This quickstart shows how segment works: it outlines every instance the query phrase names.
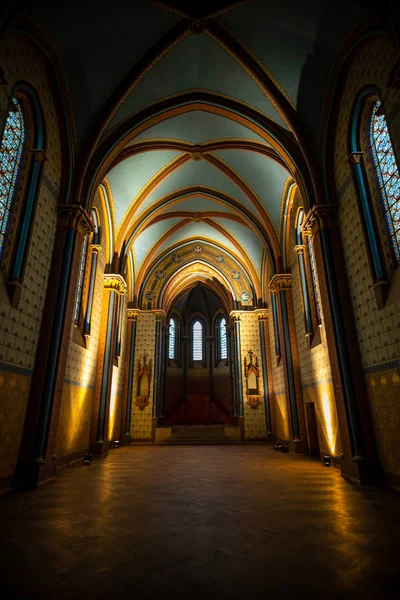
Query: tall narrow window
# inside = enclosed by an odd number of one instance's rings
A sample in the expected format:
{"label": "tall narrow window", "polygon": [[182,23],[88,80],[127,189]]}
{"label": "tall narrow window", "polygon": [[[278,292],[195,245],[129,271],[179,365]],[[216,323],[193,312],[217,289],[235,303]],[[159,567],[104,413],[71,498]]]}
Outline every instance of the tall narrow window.
{"label": "tall narrow window", "polygon": [[193,325],[192,330],[192,351],[193,361],[203,361],[203,327],[202,323],[198,320],[196,320]]}
{"label": "tall narrow window", "polygon": [[374,164],[378,178],[383,203],[383,207],[394,253],[397,265],[400,263],[400,176],[385,116],[380,113],[381,102],[378,99],[373,106],[370,125],[370,140]]}
{"label": "tall narrow window", "polygon": [[321,312],[320,297],[318,284],[313,243],[310,235],[306,235],[307,247],[308,251],[312,282],[314,300],[317,320],[318,325],[322,324]]}
{"label": "tall narrow window", "polygon": [[16,98],[12,97],[12,102],[15,108],[8,113],[0,149],[0,257],[4,246],[4,241],[9,221],[10,212],[14,194],[24,143],[25,134],[24,129],[24,121],[21,106]]}
{"label": "tall narrow window", "polygon": [[74,324],[77,326],[79,323],[80,316],[82,303],[83,291],[84,279],[86,263],[87,256],[88,240],[88,236],[86,234],[82,245],[81,256],[79,267],[78,283],[77,290],[77,294],[75,303],[74,316]]}
{"label": "tall narrow window", "polygon": [[177,331],[176,322],[174,318],[171,318],[169,322],[169,341],[168,358],[172,360],[176,360],[176,351],[177,335]]}
{"label": "tall narrow window", "polygon": [[227,343],[226,318],[222,318],[220,321],[219,326],[219,330],[220,352],[220,359],[225,361],[228,357],[227,346]]}

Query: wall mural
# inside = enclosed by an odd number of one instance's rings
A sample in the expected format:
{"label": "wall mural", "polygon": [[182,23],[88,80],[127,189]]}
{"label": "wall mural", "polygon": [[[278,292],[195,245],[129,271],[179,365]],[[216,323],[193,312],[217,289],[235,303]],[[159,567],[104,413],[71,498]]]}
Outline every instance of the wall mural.
{"label": "wall mural", "polygon": [[200,259],[218,269],[229,282],[234,292],[235,298],[238,304],[238,309],[246,307],[254,307],[253,288],[249,276],[240,264],[227,252],[221,252],[221,249],[202,241],[202,243],[192,242],[180,247],[178,252],[174,249],[160,260],[153,268],[146,279],[139,298],[139,307],[146,310],[153,310],[160,307],[160,298],[165,285],[174,273],[183,266],[195,260]]}
{"label": "wall mural", "polygon": [[261,400],[259,388],[259,370],[258,359],[250,349],[248,352],[249,360],[246,355],[244,358],[244,373],[246,380],[246,387],[247,403],[252,409],[257,409],[261,403]]}
{"label": "wall mural", "polygon": [[147,362],[147,356],[145,353],[142,358],[138,359],[137,364],[137,388],[136,405],[142,412],[150,403],[150,389],[152,366],[152,362],[151,360]]}

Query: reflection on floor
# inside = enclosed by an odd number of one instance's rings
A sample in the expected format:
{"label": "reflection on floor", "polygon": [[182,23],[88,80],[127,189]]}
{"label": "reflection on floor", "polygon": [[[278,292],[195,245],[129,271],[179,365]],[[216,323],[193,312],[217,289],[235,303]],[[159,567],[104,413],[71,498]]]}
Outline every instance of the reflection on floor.
{"label": "reflection on floor", "polygon": [[3,592],[7,581],[9,591],[4,598],[32,599],[131,598],[135,600],[169,598],[209,600],[215,598],[256,598],[260,594],[276,598],[398,598],[400,519],[400,497],[389,490],[359,488],[343,480],[336,469],[323,467],[317,462],[278,453],[263,445],[244,446],[132,447],[113,450],[108,459],[96,462],[90,467],[72,467],[59,473],[56,481],[36,491],[1,497],[0,553]]}

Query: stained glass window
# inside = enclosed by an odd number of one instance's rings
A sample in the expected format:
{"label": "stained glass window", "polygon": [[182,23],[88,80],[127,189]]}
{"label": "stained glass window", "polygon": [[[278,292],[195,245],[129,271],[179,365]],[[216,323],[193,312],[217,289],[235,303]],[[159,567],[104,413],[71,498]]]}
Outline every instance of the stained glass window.
{"label": "stained glass window", "polygon": [[310,235],[306,235],[308,253],[311,271],[313,292],[314,299],[317,319],[318,326],[322,324],[321,312],[320,297],[318,283],[316,268],[314,250],[312,240]]}
{"label": "stained glass window", "polygon": [[385,116],[378,113],[381,103],[378,99],[374,105],[372,113],[370,128],[370,139],[373,158],[379,182],[384,208],[387,223],[397,263],[400,263],[400,175],[387,125]]}
{"label": "stained glass window", "polygon": [[175,319],[171,318],[169,322],[169,345],[168,358],[174,360],[176,357],[176,323]]}
{"label": "stained glass window", "polygon": [[12,101],[15,108],[9,112],[6,120],[5,127],[0,149],[0,256],[3,249],[5,236],[9,219],[10,211],[20,165],[24,142],[24,121],[21,107],[17,99],[13,96]]}
{"label": "stained glass window", "polygon": [[192,336],[193,334],[192,343],[193,361],[199,361],[203,360],[203,327],[200,321],[196,320],[194,323],[192,329]]}
{"label": "stained glass window", "polygon": [[220,321],[219,325],[220,343],[220,359],[222,360],[226,360],[227,358],[227,342],[226,321],[223,317]]}
{"label": "stained glass window", "polygon": [[81,308],[83,292],[83,288],[85,271],[87,254],[88,242],[88,236],[86,235],[83,242],[79,267],[78,283],[77,290],[77,294],[75,303],[74,316],[74,324],[77,325],[79,324],[79,320]]}

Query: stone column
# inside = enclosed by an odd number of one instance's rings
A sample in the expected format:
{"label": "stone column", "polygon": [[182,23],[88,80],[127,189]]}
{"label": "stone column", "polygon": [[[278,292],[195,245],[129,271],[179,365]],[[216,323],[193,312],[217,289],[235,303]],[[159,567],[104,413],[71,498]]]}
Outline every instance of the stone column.
{"label": "stone column", "polygon": [[245,440],[244,421],[243,390],[242,372],[241,351],[240,324],[241,320],[239,312],[232,311],[230,314],[233,324],[233,344],[235,348],[235,366],[236,378],[235,376],[236,384],[237,412],[238,423],[240,427],[242,440]]}
{"label": "stone column", "polygon": [[56,465],[54,454],[61,400],[77,284],[81,251],[83,240],[92,230],[92,223],[86,211],[79,205],[66,204],[58,207],[57,227],[44,309],[32,379],[25,420],[25,424],[21,442],[19,459],[13,483],[15,489],[35,488],[41,483],[54,477]]}
{"label": "stone column", "polygon": [[107,431],[109,415],[109,408],[112,379],[112,374],[115,356],[117,327],[118,323],[118,301],[122,301],[123,297],[127,290],[127,285],[123,277],[118,274],[104,274],[104,286],[102,316],[101,330],[99,344],[95,399],[92,417],[91,451],[96,456],[105,457],[108,453],[108,446]]}
{"label": "stone column", "polygon": [[212,336],[207,336],[206,340],[208,348],[207,347],[208,360],[209,382],[209,388],[210,392],[209,397],[210,402],[213,402],[213,343],[214,337]]}
{"label": "stone column", "polygon": [[128,309],[127,313],[128,325],[128,346],[129,350],[128,369],[127,387],[125,395],[125,408],[124,431],[122,442],[125,445],[129,445],[131,440],[131,426],[132,404],[133,384],[134,380],[135,358],[136,333],[137,319],[139,311],[137,310]]}
{"label": "stone column", "polygon": [[269,339],[268,324],[268,312],[267,308],[262,310],[257,310],[260,332],[261,358],[264,388],[264,402],[265,408],[266,428],[267,440],[275,440],[276,436],[275,425],[273,417],[273,408],[271,404],[272,392],[272,374]]}
{"label": "stone column", "polygon": [[291,274],[277,274],[272,277],[270,284],[271,294],[275,297],[277,309],[279,326],[282,341],[281,348],[284,364],[285,385],[289,399],[289,406],[291,437],[289,444],[289,451],[293,453],[301,453],[305,452],[306,438],[304,412],[297,346],[295,328],[292,295],[292,278]]}
{"label": "stone column", "polygon": [[307,214],[304,225],[312,230],[315,257],[318,273],[328,349],[331,367],[342,446],[342,459],[341,463],[342,475],[351,480],[363,483],[380,483],[382,479],[378,463],[367,392],[350,294],[337,217],[337,207],[333,205],[316,205]]}
{"label": "stone column", "polygon": [[154,372],[153,400],[152,413],[152,441],[154,444],[156,433],[157,420],[159,416],[161,399],[160,397],[161,391],[161,379],[162,357],[162,347],[163,325],[163,319],[165,315],[164,311],[155,312],[156,320],[155,351]]}
{"label": "stone column", "polygon": [[308,287],[307,282],[305,260],[305,245],[296,245],[294,249],[298,259],[299,270],[302,293],[301,295],[302,299],[304,320],[305,322],[305,328],[308,345],[309,349],[311,345],[311,340],[314,333],[311,312],[311,308]]}
{"label": "stone column", "polygon": [[230,391],[231,399],[231,408],[232,414],[236,419],[238,415],[237,410],[236,387],[236,374],[235,367],[236,369],[235,351],[233,339],[233,324],[229,324],[227,328],[229,337],[229,355],[230,379],[230,383],[231,387]]}

